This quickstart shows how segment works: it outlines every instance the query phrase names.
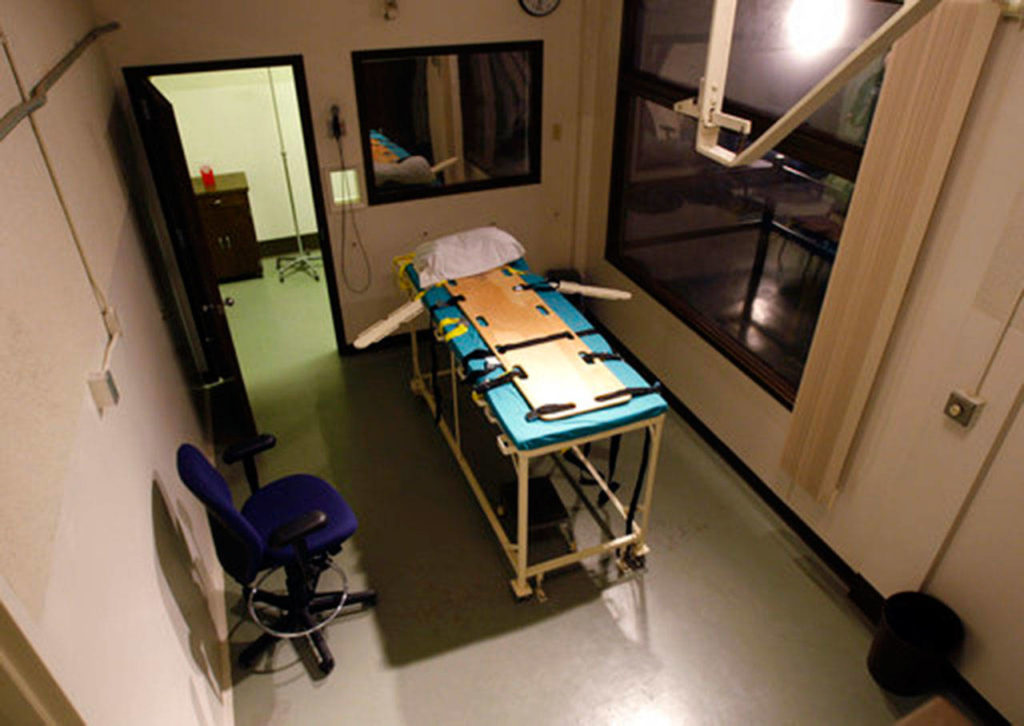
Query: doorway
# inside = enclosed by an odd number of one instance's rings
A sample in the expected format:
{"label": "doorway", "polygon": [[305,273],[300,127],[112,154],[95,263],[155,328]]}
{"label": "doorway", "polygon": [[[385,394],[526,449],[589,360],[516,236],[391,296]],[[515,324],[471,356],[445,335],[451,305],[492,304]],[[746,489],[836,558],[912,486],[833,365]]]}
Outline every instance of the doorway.
{"label": "doorway", "polygon": [[301,56],[125,68],[125,77],[180,273],[198,339],[199,367],[209,393],[214,440],[221,443],[256,433],[261,408],[282,403],[269,389],[280,389],[274,378],[301,375],[301,356],[335,357],[345,346]]}

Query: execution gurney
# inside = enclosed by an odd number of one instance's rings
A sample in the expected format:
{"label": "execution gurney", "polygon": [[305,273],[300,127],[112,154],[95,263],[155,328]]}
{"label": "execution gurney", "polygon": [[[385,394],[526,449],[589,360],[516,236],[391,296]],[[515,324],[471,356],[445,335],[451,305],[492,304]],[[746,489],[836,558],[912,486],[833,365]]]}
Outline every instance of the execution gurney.
{"label": "execution gurney", "polygon": [[[535,591],[527,581],[532,578],[541,597],[544,574],[601,553],[615,553],[621,571],[643,567],[657,458],[667,405],[656,389],[613,351],[607,342],[549,280],[530,273],[523,259],[479,275],[450,280],[422,289],[410,255],[394,260],[399,284],[429,312],[434,336],[450,350],[448,370],[423,371],[415,328],[410,330],[413,371],[411,389],[425,400],[516,574],[510,584],[517,598],[527,598]],[[528,562],[530,465],[534,460],[551,455],[603,531],[602,542],[539,562]],[[458,400],[460,381],[473,387],[472,397],[499,431],[496,445],[511,461],[516,473],[515,540],[510,539],[463,452]],[[616,453],[621,435],[642,430],[646,434],[638,479],[628,506],[619,500],[611,485],[586,456],[592,442],[611,439]],[[615,535],[570,473],[561,453],[600,487],[599,507],[608,501],[625,523],[623,534]],[[442,406],[440,377],[451,376],[451,406]],[[398,322],[411,320],[421,310],[407,303]]]}

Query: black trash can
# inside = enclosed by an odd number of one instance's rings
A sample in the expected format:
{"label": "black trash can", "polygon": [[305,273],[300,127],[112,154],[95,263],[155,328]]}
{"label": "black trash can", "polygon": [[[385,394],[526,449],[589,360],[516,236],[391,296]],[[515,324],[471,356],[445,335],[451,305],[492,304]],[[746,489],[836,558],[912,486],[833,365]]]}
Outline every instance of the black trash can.
{"label": "black trash can", "polygon": [[886,690],[899,695],[918,695],[935,689],[939,686],[949,658],[963,641],[964,631],[960,618],[946,605],[934,597],[918,592],[903,592],[892,595],[885,601],[881,618],[868,657],[868,668],[875,681]]}

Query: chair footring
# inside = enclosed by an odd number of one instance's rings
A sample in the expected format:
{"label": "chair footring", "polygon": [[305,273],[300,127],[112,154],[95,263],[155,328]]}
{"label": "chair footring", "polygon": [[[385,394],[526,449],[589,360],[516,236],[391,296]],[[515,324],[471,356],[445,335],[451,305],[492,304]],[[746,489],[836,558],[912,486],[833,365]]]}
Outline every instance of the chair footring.
{"label": "chair footring", "polygon": [[253,595],[253,601],[259,603],[264,603],[285,610],[292,604],[290,598],[286,595],[271,592],[256,590]]}
{"label": "chair footring", "polygon": [[[339,591],[316,594],[310,601],[309,605],[302,611],[288,614],[275,623],[274,627],[314,629],[303,636],[309,643],[317,660],[317,666],[324,675],[330,673],[335,663],[321,628],[331,621],[318,624],[310,617],[313,613],[335,609],[344,593]],[[273,646],[278,641],[285,638],[266,631],[243,649],[237,658],[241,667],[248,669],[254,665],[258,657]],[[348,593],[343,606],[362,605],[363,609],[377,605],[378,595],[373,588],[361,591]]]}

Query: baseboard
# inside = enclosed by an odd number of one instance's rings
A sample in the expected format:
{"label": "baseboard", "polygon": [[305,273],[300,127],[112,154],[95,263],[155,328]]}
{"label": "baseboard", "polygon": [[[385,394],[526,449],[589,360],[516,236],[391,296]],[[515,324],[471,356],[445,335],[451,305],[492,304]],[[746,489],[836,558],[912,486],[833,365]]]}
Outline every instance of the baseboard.
{"label": "baseboard", "polygon": [[[258,245],[260,253],[260,257],[269,257],[296,252],[298,251],[298,244],[294,235],[287,237],[282,237],[259,241]],[[319,236],[315,233],[301,235],[302,243],[305,250],[310,250],[319,249]]]}
{"label": "baseboard", "polygon": [[953,667],[949,665],[946,678],[946,691],[944,695],[965,710],[969,711],[976,721],[987,726],[1012,726],[1009,721]]}

